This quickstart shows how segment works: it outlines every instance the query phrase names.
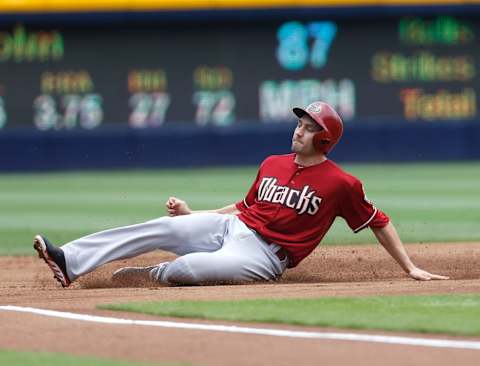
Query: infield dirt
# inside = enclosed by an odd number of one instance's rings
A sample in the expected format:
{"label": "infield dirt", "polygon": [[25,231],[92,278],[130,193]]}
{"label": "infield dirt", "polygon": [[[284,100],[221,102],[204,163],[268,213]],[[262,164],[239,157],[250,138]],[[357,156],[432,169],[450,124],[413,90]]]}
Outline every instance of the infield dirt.
{"label": "infield dirt", "polygon": [[[167,253],[157,252],[108,264],[88,275],[67,289],[61,289],[44,263],[36,257],[0,257],[0,273],[1,305],[14,305],[138,319],[156,319],[150,316],[97,310],[96,305],[101,304],[148,300],[196,299],[201,300],[228,299],[345,296],[466,293],[480,293],[480,243],[455,244],[411,244],[406,247],[416,264],[429,271],[450,276],[450,281],[417,282],[409,279],[379,245],[320,247],[295,269],[288,270],[280,281],[273,283],[260,283],[247,285],[180,287],[161,287],[145,281],[139,281],[133,286],[111,282],[111,273],[117,268],[127,265],[149,265],[175,258]],[[197,365],[309,365],[327,364],[344,365],[448,365],[453,364],[478,365],[480,351],[429,348],[379,344],[280,338],[184,330],[160,329],[83,323],[0,311],[0,349],[59,352],[154,363],[165,362],[186,362]],[[277,325],[267,325],[273,328],[306,330],[305,328]]]}

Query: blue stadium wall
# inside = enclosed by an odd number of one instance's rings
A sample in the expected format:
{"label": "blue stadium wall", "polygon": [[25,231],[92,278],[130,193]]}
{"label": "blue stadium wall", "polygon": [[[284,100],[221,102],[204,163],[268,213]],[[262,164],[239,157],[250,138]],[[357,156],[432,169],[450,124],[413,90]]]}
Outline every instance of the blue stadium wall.
{"label": "blue stadium wall", "polygon": [[[283,154],[289,152],[293,127],[271,125],[252,128],[185,128],[142,130],[116,129],[105,129],[93,132],[86,131],[45,133],[28,131],[16,131],[0,136],[0,171],[43,170],[141,168],[172,168],[258,164],[267,156],[273,154]],[[403,162],[480,160],[480,123],[448,123],[408,125],[404,123],[388,125],[366,124],[347,127],[342,140],[331,155],[332,159],[343,162]]]}

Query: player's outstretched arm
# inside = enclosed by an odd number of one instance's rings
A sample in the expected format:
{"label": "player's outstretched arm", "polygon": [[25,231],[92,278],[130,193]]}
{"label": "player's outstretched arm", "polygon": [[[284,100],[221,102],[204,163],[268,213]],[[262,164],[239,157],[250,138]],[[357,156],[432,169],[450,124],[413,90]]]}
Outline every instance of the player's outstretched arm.
{"label": "player's outstretched arm", "polygon": [[393,224],[390,222],[388,225],[382,228],[371,228],[379,242],[387,251],[399,264],[410,277],[417,280],[439,280],[450,279],[448,277],[429,273],[415,266],[408,255],[402,242]]}
{"label": "player's outstretched arm", "polygon": [[238,210],[235,205],[235,203],[215,210],[211,210],[195,211],[191,210],[186,202],[176,197],[170,197],[166,203],[166,208],[169,216],[174,216],[185,215],[203,212],[209,212],[223,214],[230,214],[234,215],[240,212]]}

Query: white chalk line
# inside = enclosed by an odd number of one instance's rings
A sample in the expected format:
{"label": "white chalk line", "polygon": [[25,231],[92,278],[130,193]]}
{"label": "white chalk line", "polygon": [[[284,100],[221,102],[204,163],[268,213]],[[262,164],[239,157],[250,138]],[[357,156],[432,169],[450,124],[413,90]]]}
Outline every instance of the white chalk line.
{"label": "white chalk line", "polygon": [[348,333],[318,332],[297,331],[287,330],[221,325],[165,321],[143,320],[126,319],[65,312],[26,307],[12,306],[0,306],[0,310],[36,314],[51,317],[107,324],[148,326],[183,329],[212,331],[232,333],[249,334],[283,337],[315,339],[366,342],[400,345],[417,346],[441,348],[449,348],[475,350],[480,350],[480,341],[474,341],[451,340],[408,337]]}

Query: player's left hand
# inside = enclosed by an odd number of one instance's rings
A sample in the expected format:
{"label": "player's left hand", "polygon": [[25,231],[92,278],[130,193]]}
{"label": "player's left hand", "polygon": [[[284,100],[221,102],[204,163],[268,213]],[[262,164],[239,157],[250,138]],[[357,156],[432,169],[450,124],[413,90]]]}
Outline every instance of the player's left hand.
{"label": "player's left hand", "polygon": [[416,280],[424,281],[435,280],[445,280],[449,279],[449,277],[440,275],[432,274],[417,267],[413,269],[408,273],[410,277]]}
{"label": "player's left hand", "polygon": [[168,213],[170,217],[182,215],[187,215],[192,213],[191,209],[188,206],[186,202],[178,198],[174,197],[169,197],[165,205]]}

